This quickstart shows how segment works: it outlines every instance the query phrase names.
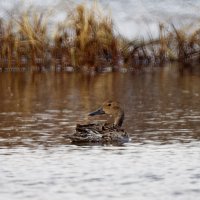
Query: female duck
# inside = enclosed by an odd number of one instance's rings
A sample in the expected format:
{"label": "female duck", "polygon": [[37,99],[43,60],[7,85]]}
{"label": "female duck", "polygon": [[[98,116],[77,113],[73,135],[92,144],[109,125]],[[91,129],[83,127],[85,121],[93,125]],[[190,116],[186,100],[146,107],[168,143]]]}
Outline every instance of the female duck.
{"label": "female duck", "polygon": [[107,101],[103,103],[103,104],[99,109],[89,114],[89,116],[92,116],[106,114],[110,115],[114,118],[114,122],[112,125],[106,124],[91,124],[83,125],[77,124],[76,128],[76,132],[71,136],[70,137],[72,143],[96,143],[103,144],[110,143],[121,144],[129,141],[129,138],[127,133],[121,128],[124,118],[124,112],[120,106],[118,102],[112,101]]}

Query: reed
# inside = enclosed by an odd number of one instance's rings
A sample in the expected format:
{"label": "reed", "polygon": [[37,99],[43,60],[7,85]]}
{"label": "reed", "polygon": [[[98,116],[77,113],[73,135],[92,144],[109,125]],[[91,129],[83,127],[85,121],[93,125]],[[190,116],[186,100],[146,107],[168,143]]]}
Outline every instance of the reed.
{"label": "reed", "polygon": [[125,51],[126,56],[122,55],[128,60],[128,64],[133,66],[136,65],[147,64],[151,63],[156,64],[162,64],[162,63],[175,61],[184,63],[187,62],[199,62],[200,50],[200,29],[198,28],[189,33],[185,28],[177,29],[172,23],[168,28],[163,24],[159,24],[159,36],[157,39],[153,39],[150,35],[148,40],[142,40],[138,41],[136,40],[127,42],[126,45]]}
{"label": "reed", "polygon": [[117,39],[114,34],[113,29],[113,24],[111,18],[108,16],[103,16],[100,12],[95,6],[95,4],[92,8],[88,8],[84,5],[80,5],[76,7],[76,12],[68,20],[72,22],[70,27],[73,31],[72,39],[73,47],[72,45],[73,51],[72,57],[73,62],[71,63],[78,66],[82,66],[86,65],[90,67],[98,67],[98,66],[111,64],[112,65],[116,64],[117,60],[116,58],[118,50],[117,43]]}
{"label": "reed", "polygon": [[18,41],[17,47],[17,51],[16,49],[18,60],[20,61],[24,60],[23,59],[29,63],[31,63],[31,66],[41,65],[40,64],[45,61],[45,58],[47,54],[48,45],[47,28],[47,24],[42,13],[38,14],[30,12],[24,12],[20,18],[16,20],[17,24],[17,43]]}
{"label": "reed", "polygon": [[0,19],[0,54],[0,63],[1,67],[10,67],[12,64],[13,59],[14,55],[14,53],[16,45],[16,40],[15,35],[12,29],[13,23],[14,22],[10,21],[6,23],[5,22],[3,19]]}
{"label": "reed", "polygon": [[22,11],[14,17],[12,16],[7,20],[0,18],[0,68],[21,67],[28,67],[26,68],[36,67],[41,68],[46,67],[63,68],[69,66],[79,69],[89,69],[98,70],[108,66],[112,69],[123,67],[139,67],[150,64],[161,65],[162,63],[175,61],[180,62],[200,62],[200,28],[193,29],[177,28],[174,24],[169,25],[161,24],[158,25],[159,33],[159,37],[155,39],[151,36],[147,39],[136,39],[131,41],[123,37],[116,33],[114,24],[110,15],[105,15],[97,4],[95,3],[91,6],[80,4],[71,9],[66,12],[66,19],[62,22],[55,24],[53,28],[54,32],[52,36],[48,23],[48,14],[44,12],[39,12],[32,8]]}

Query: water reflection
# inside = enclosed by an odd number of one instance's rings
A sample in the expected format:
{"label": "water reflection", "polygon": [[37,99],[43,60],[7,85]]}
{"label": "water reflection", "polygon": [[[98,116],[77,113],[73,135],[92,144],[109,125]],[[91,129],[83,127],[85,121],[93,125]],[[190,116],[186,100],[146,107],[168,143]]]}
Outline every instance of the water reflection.
{"label": "water reflection", "polygon": [[[200,87],[200,83],[199,74],[196,68],[189,71],[187,67],[181,68],[174,65],[171,65],[164,68],[146,68],[145,72],[137,71],[130,73],[108,73],[91,76],[83,74],[73,73],[74,74],[53,72],[1,73],[0,78],[0,143],[1,147],[12,147],[17,145],[34,147],[40,145],[46,146],[59,145],[65,145],[69,143],[65,136],[73,133],[76,123],[86,123],[92,118],[88,118],[87,113],[100,105],[106,99],[118,99],[124,106],[126,117],[124,127],[129,132],[134,143],[158,143],[162,144],[178,142],[188,142],[200,139],[199,123],[200,119],[199,103]],[[91,120],[98,120],[102,118],[95,118]]]}

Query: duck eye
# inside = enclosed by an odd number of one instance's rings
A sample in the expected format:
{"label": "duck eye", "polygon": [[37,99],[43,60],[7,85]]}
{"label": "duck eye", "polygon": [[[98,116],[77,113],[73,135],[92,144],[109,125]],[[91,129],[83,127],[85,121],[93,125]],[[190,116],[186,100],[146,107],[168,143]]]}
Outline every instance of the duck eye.
{"label": "duck eye", "polygon": [[108,106],[111,106],[111,103],[109,103]]}

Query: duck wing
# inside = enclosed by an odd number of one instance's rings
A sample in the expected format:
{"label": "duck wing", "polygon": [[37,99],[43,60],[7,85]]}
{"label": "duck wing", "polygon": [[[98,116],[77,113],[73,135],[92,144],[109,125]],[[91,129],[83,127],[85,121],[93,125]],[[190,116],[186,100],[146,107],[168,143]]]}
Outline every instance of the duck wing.
{"label": "duck wing", "polygon": [[116,143],[121,144],[125,143],[129,141],[129,137],[127,133],[127,132],[123,131],[125,130],[120,127],[108,126],[103,128],[105,129],[104,130],[102,134],[102,141],[105,143]]}
{"label": "duck wing", "polygon": [[98,143],[102,141],[102,136],[101,132],[102,130],[102,126],[97,124],[89,124],[83,125],[77,124],[76,128],[76,132],[72,135],[68,137],[71,139],[72,143]]}

